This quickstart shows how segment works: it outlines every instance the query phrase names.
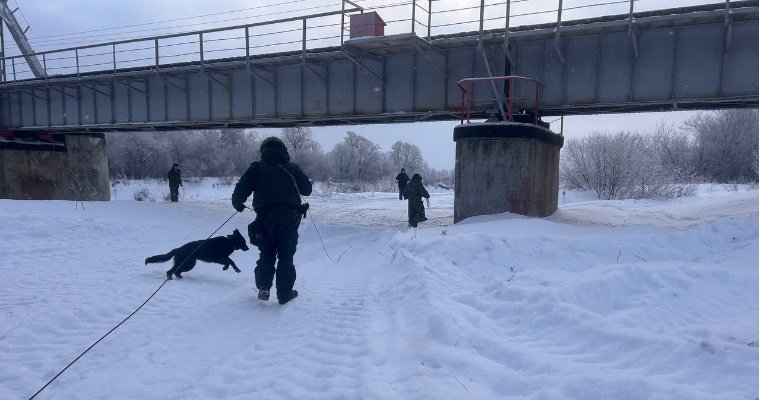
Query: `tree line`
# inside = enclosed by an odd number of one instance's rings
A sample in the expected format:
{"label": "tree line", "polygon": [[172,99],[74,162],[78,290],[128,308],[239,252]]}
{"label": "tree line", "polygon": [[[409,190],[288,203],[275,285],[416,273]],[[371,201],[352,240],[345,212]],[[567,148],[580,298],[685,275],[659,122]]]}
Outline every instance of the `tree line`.
{"label": "tree line", "polygon": [[[220,177],[239,176],[245,171],[250,163],[259,159],[259,146],[264,137],[252,130],[240,129],[219,129],[185,131],[108,133],[106,138],[110,174],[112,178],[128,179],[165,178],[168,169],[173,162],[181,163],[183,177]],[[330,150],[324,151],[308,127],[282,128],[278,136],[286,143],[292,160],[300,165],[313,180],[359,183],[393,179],[402,167],[410,173],[421,173],[427,182],[451,185],[453,177],[451,171],[429,168],[418,146],[402,141],[395,142],[389,151],[383,152],[380,146],[356,132],[348,131],[345,137]]]}
{"label": "tree line", "polygon": [[[693,194],[697,182],[745,183],[758,181],[758,110],[741,109],[699,113],[678,127],[662,124],[653,132],[593,132],[585,137],[567,140],[561,152],[560,173],[562,185],[567,188],[593,191],[602,199],[645,198],[667,198]],[[244,128],[164,132],[107,133],[110,177],[129,179],[164,178],[172,162],[180,162],[184,177],[233,177],[241,175],[251,162],[258,160],[261,134]],[[391,182],[402,166],[410,173],[421,173],[427,183],[453,186],[453,171],[429,169],[417,145],[401,141],[394,143],[389,151],[383,152],[380,146],[356,132],[348,131],[342,141],[325,152],[308,127],[283,128],[278,136],[286,143],[293,161],[298,163],[314,181],[351,183],[372,182]]]}
{"label": "tree line", "polygon": [[602,199],[647,198],[670,198],[693,194],[696,182],[741,183],[758,183],[758,111],[742,109],[701,113],[689,119],[678,128],[661,124],[654,132],[644,133],[621,131],[616,133],[594,132],[587,137],[567,140],[561,154],[561,179],[565,187],[593,191]]}

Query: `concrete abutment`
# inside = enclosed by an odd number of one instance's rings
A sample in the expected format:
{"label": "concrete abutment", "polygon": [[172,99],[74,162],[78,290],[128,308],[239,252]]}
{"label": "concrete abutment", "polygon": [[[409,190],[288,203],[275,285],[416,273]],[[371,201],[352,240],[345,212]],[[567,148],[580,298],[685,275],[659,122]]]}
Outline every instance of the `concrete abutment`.
{"label": "concrete abutment", "polygon": [[23,200],[67,200],[84,201],[95,200],[106,201],[110,200],[110,189],[105,136],[101,134],[73,134],[57,135],[41,134],[31,134],[20,132],[6,132],[0,144],[0,198]]}
{"label": "concrete abutment", "polygon": [[513,122],[487,122],[461,125],[454,128],[454,138],[456,145],[454,223],[472,216],[510,212],[528,216],[545,217],[557,210],[559,185],[559,157],[564,138],[539,125]]}

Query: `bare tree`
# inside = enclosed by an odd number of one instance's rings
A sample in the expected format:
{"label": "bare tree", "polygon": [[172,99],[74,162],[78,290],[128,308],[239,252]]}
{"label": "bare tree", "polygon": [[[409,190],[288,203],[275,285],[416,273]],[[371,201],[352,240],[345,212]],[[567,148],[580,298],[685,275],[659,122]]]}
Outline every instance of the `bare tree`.
{"label": "bare tree", "polygon": [[321,150],[320,144],[314,140],[313,135],[310,128],[306,127],[288,127],[282,129],[281,136],[282,139],[293,154],[300,154],[310,152],[316,152]]}
{"label": "bare tree", "polygon": [[114,173],[132,179],[142,179],[150,176],[156,169],[156,160],[159,147],[153,137],[145,133],[134,133],[126,132],[112,135],[109,145],[109,152],[113,157],[113,164],[109,165],[114,167]]}
{"label": "bare tree", "polygon": [[699,114],[684,123],[684,127],[693,137],[693,157],[692,162],[697,173],[707,179],[720,182],[757,180],[756,175],[752,169],[752,159],[758,148],[758,110],[753,110],[741,109],[737,110],[724,110]]}
{"label": "bare tree", "polygon": [[423,173],[424,161],[420,149],[416,145],[401,141],[397,141],[391,146],[391,150],[389,152],[389,157],[395,171],[397,171],[403,168],[412,173]]}
{"label": "bare tree", "polygon": [[637,133],[621,132],[613,135],[596,132],[587,137],[569,140],[566,144],[562,154],[561,175],[564,183],[569,187],[595,191],[599,198],[608,199],[641,198],[668,198],[690,194],[694,189],[689,180],[678,168],[665,165],[655,149],[657,141]]}
{"label": "bare tree", "polygon": [[344,142],[340,142],[335,145],[329,153],[329,158],[333,173],[335,177],[342,180],[346,180],[350,179],[350,172],[353,167],[353,160],[350,147]]}
{"label": "bare tree", "polygon": [[344,142],[350,150],[350,156],[352,160],[352,165],[355,169],[350,174],[351,179],[361,181],[370,178],[377,178],[380,176],[370,176],[374,169],[375,173],[381,159],[380,146],[364,137],[353,132],[349,131],[344,139]]}
{"label": "bare tree", "polygon": [[310,176],[314,178],[324,178],[327,174],[324,165],[324,155],[322,152],[321,146],[313,137],[311,130],[307,127],[289,127],[282,129],[281,135],[282,139],[288,148],[292,161],[296,162]]}

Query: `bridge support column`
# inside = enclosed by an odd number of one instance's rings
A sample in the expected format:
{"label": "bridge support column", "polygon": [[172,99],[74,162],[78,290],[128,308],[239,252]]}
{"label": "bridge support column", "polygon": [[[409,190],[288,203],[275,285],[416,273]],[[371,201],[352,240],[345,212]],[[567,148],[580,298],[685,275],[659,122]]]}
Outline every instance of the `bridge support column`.
{"label": "bridge support column", "polygon": [[[110,200],[110,189],[105,138],[103,134],[67,134],[62,137],[57,135],[55,140],[40,140],[32,135],[20,133],[14,135],[10,132],[0,144],[0,198],[24,200],[73,200],[78,201],[99,200],[106,201]],[[37,136],[48,138],[52,136],[43,134]]]}
{"label": "bridge support column", "polygon": [[507,122],[461,124],[453,130],[456,145],[454,223],[472,216],[509,212],[530,216],[544,217],[550,215],[557,209],[559,185],[559,156],[564,138],[541,126],[527,123]]}

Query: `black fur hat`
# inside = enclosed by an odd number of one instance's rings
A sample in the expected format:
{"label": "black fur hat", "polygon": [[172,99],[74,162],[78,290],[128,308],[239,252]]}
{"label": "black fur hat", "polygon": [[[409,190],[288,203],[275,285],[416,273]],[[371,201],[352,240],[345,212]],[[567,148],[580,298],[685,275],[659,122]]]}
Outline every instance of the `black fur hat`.
{"label": "black fur hat", "polygon": [[286,164],[290,161],[290,157],[288,153],[287,148],[284,143],[280,138],[272,136],[263,140],[260,147],[261,159],[273,165],[281,165]]}
{"label": "black fur hat", "polygon": [[272,146],[278,146],[284,148],[286,148],[285,144],[279,137],[273,136],[271,136],[263,140],[260,146],[260,151],[263,152],[265,148]]}
{"label": "black fur hat", "polygon": [[412,180],[417,180],[421,181],[422,179],[420,174],[416,173],[414,174],[413,175]]}

